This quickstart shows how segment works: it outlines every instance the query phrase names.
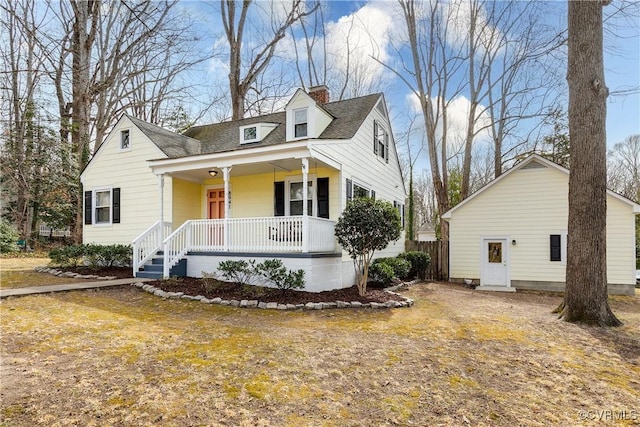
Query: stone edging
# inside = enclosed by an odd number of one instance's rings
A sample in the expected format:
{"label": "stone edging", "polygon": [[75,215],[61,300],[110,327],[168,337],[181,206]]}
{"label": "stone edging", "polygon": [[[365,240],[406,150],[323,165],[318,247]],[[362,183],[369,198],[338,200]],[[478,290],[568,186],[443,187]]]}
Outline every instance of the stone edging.
{"label": "stone edging", "polygon": [[195,296],[185,295],[181,292],[166,292],[151,285],[139,282],[136,282],[131,285],[138,287],[151,294],[167,299],[181,299],[197,301],[208,304],[214,304],[244,308],[252,308],[286,310],[316,310],[342,308],[368,308],[378,309],[411,307],[415,302],[411,299],[400,295],[391,291],[384,291],[402,297],[405,301],[388,301],[384,303],[369,303],[337,301],[333,302],[318,302],[320,303],[309,302],[305,304],[281,304],[274,302],[263,302],[256,300],[224,300],[219,297],[211,299],[208,299],[201,295]]}
{"label": "stone edging", "polygon": [[42,273],[45,273],[60,277],[66,277],[78,279],[83,279],[106,280],[115,280],[118,278],[114,276],[107,276],[87,275],[71,272],[65,272],[54,268],[44,267],[35,267],[34,271]]}

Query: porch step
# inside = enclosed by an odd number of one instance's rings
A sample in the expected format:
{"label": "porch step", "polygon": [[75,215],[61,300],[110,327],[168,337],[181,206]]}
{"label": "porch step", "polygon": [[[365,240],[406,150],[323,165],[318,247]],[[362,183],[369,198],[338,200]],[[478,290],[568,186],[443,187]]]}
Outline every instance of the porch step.
{"label": "porch step", "polygon": [[[146,263],[141,270],[136,273],[135,277],[140,277],[157,279],[159,280],[163,278],[163,257],[154,257],[151,261],[151,263]],[[187,259],[181,259],[178,263],[170,269],[169,275],[172,277],[185,277],[187,270]]]}

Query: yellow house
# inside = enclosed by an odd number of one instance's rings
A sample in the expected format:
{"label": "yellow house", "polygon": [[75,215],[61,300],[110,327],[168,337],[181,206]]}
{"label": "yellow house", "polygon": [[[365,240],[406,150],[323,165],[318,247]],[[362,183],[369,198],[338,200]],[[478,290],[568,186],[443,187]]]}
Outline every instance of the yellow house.
{"label": "yellow house", "polygon": [[[329,103],[326,86],[318,86],[306,92],[298,88],[283,111],[251,118],[194,127],[181,135],[126,115],[120,119],[81,175],[84,192],[84,243],[134,243],[134,275],[150,277],[181,275],[199,277],[205,272],[213,272],[221,260],[280,258],[288,268],[305,269],[306,290],[319,291],[351,286],[354,278],[352,261],[337,244],[334,237],[334,225],[350,197],[369,196],[391,201],[403,215],[406,194],[384,96],[377,94]],[[401,238],[378,256],[391,256],[403,251],[403,242]]]}
{"label": "yellow house", "polygon": [[[562,291],[565,285],[566,251],[568,208],[568,170],[537,155],[532,155],[443,215],[450,225],[450,276],[453,281],[472,280],[480,285],[477,289],[484,290],[511,291],[518,289],[530,289]],[[635,277],[635,215],[640,214],[640,205],[613,192],[607,191],[607,272],[609,293],[634,295]]]}

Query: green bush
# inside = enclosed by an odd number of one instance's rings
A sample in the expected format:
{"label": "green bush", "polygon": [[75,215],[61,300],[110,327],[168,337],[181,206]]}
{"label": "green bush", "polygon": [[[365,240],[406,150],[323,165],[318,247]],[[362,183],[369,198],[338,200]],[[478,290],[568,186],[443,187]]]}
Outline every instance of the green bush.
{"label": "green bush", "polygon": [[9,223],[5,221],[0,221],[0,253],[4,253],[17,252],[19,249],[17,242],[19,238],[19,234]]}
{"label": "green bush", "polygon": [[352,257],[356,274],[356,279],[359,295],[364,296],[366,291],[370,263],[375,251],[385,249],[391,241],[396,241],[400,236],[401,228],[400,217],[397,209],[390,202],[358,197],[348,202],[346,207],[335,226],[335,235],[340,245]]}
{"label": "green bush", "polygon": [[254,260],[247,261],[243,260],[227,260],[219,263],[218,270],[221,273],[222,277],[228,281],[236,283],[240,285],[250,285],[254,283],[256,279],[255,262]]}
{"label": "green bush", "polygon": [[298,289],[302,289],[305,287],[304,278],[304,270],[301,269],[296,271],[290,270],[289,272],[283,264],[281,260],[275,259],[269,259],[271,260],[266,260],[256,266],[256,272],[274,285],[283,292],[289,290]]}
{"label": "green bush", "polygon": [[402,279],[409,277],[411,267],[411,263],[407,260],[403,258],[399,257],[390,257],[386,258],[379,258],[374,260],[374,264],[377,263],[383,263],[389,265],[393,270],[394,277]]}
{"label": "green bush", "polygon": [[95,269],[101,267],[127,267],[132,265],[132,247],[129,245],[119,245],[121,244],[107,245],[88,244],[86,245],[71,245],[53,249],[49,253],[49,258],[51,258],[53,264],[62,267],[76,267],[80,265],[86,265],[90,268]]}
{"label": "green bush", "polygon": [[86,252],[84,245],[70,245],[50,250],[48,255],[54,265],[62,267],[76,267],[82,263]]}
{"label": "green bush", "polygon": [[107,267],[112,267],[116,266],[121,267],[127,267],[132,265],[132,247],[129,245],[113,244],[115,245],[103,245],[89,244],[85,246],[85,262],[90,268]]}
{"label": "green bush", "polygon": [[368,276],[371,281],[378,285],[383,287],[387,287],[391,282],[394,277],[394,272],[393,267],[388,264],[384,262],[374,262],[369,267]]}
{"label": "green bush", "polygon": [[254,260],[223,261],[219,263],[218,270],[222,276],[227,280],[238,284],[243,287],[254,283],[259,276],[263,278],[282,291],[304,288],[304,270],[290,271],[284,266],[281,260],[275,259],[268,259],[261,263],[256,265]]}
{"label": "green bush", "polygon": [[430,257],[427,253],[420,251],[408,251],[410,252],[401,253],[399,257],[403,258],[410,262],[411,268],[409,272],[408,277],[412,278],[417,277],[422,280],[424,280],[426,276],[426,271],[429,267],[430,263]]}

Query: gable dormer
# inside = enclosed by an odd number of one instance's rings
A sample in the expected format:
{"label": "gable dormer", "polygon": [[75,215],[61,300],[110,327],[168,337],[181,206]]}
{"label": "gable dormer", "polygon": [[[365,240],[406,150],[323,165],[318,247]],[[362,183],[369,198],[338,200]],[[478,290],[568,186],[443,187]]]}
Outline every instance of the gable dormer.
{"label": "gable dormer", "polygon": [[263,140],[270,132],[278,126],[277,123],[271,123],[262,122],[258,123],[255,123],[239,127],[240,135],[239,140],[241,145],[246,144],[259,142]]}
{"label": "gable dormer", "polygon": [[291,141],[318,138],[321,134],[331,122],[333,118],[321,105],[321,103],[328,101],[328,91],[325,86],[310,88],[311,95],[306,93],[302,89],[298,89],[286,106],[286,140]]}

